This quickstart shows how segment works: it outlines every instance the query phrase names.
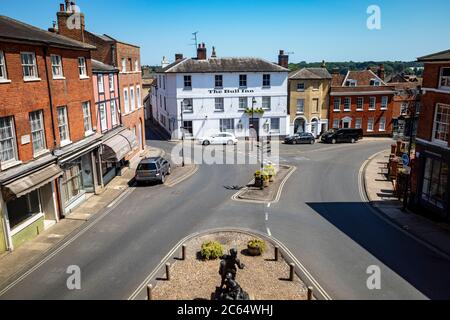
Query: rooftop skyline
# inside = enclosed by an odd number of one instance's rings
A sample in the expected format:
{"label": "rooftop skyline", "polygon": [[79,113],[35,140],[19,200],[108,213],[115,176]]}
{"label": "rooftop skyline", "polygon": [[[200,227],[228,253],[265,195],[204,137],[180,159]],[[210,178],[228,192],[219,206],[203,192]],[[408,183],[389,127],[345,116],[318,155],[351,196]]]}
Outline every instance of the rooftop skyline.
{"label": "rooftop skyline", "polygon": [[[412,61],[423,55],[448,49],[450,45],[450,27],[445,16],[450,10],[450,1],[436,0],[431,3],[417,0],[339,1],[323,0],[319,2],[310,0],[277,2],[264,0],[239,2],[234,0],[205,2],[199,1],[160,1],[130,0],[126,2],[117,0],[76,0],[77,4],[85,15],[87,31],[99,34],[107,34],[119,40],[141,46],[141,64],[159,65],[164,55],[172,62],[176,53],[182,53],[187,57],[196,56],[192,32],[198,31],[198,42],[205,42],[210,56],[213,45],[219,57],[242,56],[260,57],[270,61],[276,61],[279,48],[290,54],[290,62],[343,61],[393,60]],[[22,2],[3,0],[0,6],[0,13],[41,28],[46,29],[52,25],[61,1],[53,0],[28,1],[25,7]],[[372,4],[380,8],[381,29],[370,30],[367,26],[367,21],[374,13],[368,9]]]}

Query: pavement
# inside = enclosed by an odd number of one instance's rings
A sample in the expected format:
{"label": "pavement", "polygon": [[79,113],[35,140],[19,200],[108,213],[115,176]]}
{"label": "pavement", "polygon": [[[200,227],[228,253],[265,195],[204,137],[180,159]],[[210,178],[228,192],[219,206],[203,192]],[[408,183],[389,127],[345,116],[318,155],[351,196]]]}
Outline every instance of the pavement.
{"label": "pavement", "polygon": [[49,228],[32,240],[25,243],[12,252],[9,252],[0,256],[0,289],[16,275],[19,274],[41,259],[44,254],[55,248],[68,236],[74,233],[88,221],[97,215],[122,195],[129,188],[134,176],[135,170],[142,157],[161,156],[164,152],[160,148],[146,147],[139,155],[134,157],[130,162],[130,167],[122,172],[122,176],[116,176],[109,184],[105,186],[104,191],[97,195],[90,194],[87,200],[78,207],[68,216]]}
{"label": "pavement", "polygon": [[367,197],[371,205],[400,227],[439,251],[450,258],[450,226],[445,223],[438,223],[429,219],[424,216],[417,214],[409,210],[402,211],[403,204],[395,197],[393,183],[387,177],[387,167],[389,159],[390,150],[386,150],[379,153],[368,162],[364,171],[365,189]]}

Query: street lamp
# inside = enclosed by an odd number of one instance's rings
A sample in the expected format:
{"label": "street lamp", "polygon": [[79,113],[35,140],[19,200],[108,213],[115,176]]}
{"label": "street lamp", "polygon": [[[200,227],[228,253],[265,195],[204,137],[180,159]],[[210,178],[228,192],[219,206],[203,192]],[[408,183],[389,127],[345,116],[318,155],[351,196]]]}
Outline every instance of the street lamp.
{"label": "street lamp", "polygon": [[182,132],[182,147],[181,151],[182,155],[182,167],[186,166],[185,165],[184,152],[184,118],[183,120],[184,104],[182,99],[181,101],[181,120],[181,124],[180,129]]}
{"label": "street lamp", "polygon": [[251,129],[253,128],[255,131],[254,126],[254,107],[256,104],[256,99],[254,96],[252,99],[251,117],[250,134],[251,142],[251,148],[253,151],[253,137],[251,135],[252,134]]}

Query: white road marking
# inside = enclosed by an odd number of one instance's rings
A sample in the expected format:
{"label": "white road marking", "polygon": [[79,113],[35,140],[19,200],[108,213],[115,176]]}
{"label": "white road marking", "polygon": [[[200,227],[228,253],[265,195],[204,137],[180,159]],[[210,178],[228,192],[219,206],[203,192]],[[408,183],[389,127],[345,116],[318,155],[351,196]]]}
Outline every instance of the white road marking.
{"label": "white road marking", "polygon": [[271,236],[271,232],[269,228],[267,226],[267,233],[270,237]]}
{"label": "white road marking", "polygon": [[268,221],[269,214],[266,212],[265,215],[265,220]]}
{"label": "white road marking", "polygon": [[271,204],[270,201],[267,205],[267,208],[270,208]]}

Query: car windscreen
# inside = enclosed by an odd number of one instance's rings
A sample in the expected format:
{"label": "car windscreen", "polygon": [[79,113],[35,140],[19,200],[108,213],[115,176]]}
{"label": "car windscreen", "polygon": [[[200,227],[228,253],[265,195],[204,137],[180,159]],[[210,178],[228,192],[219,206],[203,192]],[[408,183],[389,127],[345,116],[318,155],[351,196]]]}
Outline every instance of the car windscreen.
{"label": "car windscreen", "polygon": [[156,170],[157,168],[155,163],[141,163],[140,165],[139,163],[137,170]]}

